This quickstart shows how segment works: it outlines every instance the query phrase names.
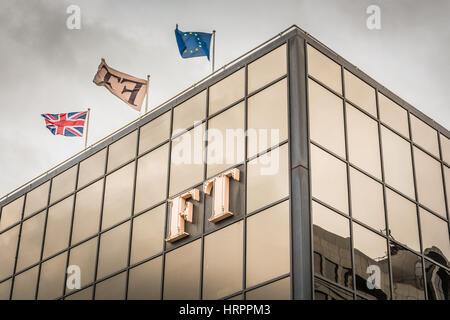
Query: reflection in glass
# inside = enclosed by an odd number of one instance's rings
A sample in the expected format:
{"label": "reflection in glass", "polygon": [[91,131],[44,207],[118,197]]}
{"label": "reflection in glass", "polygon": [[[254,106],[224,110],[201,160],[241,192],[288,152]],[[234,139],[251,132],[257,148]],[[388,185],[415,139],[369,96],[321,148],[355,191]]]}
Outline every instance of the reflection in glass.
{"label": "reflection in glass", "polygon": [[427,292],[429,300],[450,300],[450,271],[447,270],[426,260],[425,261],[425,270],[427,282]]}
{"label": "reflection in glass", "polygon": [[443,167],[444,169],[445,184],[447,200],[447,209],[448,207],[450,211],[450,168],[444,165]]}
{"label": "reflection in glass", "polygon": [[157,118],[152,120],[147,124],[140,128],[139,147],[139,155],[155,147],[169,138],[170,124],[170,111],[165,113]]}
{"label": "reflection in glass", "polygon": [[[83,287],[90,283],[94,282],[94,276],[96,261],[97,250],[97,246],[98,238],[94,238],[70,250],[70,254],[69,265],[75,265],[80,267],[81,273],[81,287]],[[71,289],[67,288],[67,292],[71,292]]]}
{"label": "reflection in glass", "polygon": [[10,298],[10,292],[11,280],[10,280],[0,283],[0,301],[3,300],[9,300]]}
{"label": "reflection in glass", "polygon": [[401,134],[409,139],[408,115],[406,110],[382,94],[378,92],[378,98],[380,118],[381,121]]}
{"label": "reflection in glass", "polygon": [[25,218],[38,211],[46,207],[47,206],[50,181],[49,181],[27,193],[25,207],[24,218]]}
{"label": "reflection in glass", "polygon": [[391,259],[393,283],[393,298],[397,300],[422,300],[425,298],[424,289],[424,283],[422,265],[422,261],[420,257],[397,245],[391,243]]}
{"label": "reflection in glass", "polygon": [[308,73],[312,76],[332,89],[340,94],[342,93],[341,72],[341,68],[339,65],[316,49],[309,45],[307,47]]}
{"label": "reflection in glass", "polygon": [[287,70],[286,51],[286,45],[284,44],[279,47],[273,50],[267,54],[256,60],[248,65],[248,92],[250,93],[257,89],[286,74]]}
{"label": "reflection in glass", "polygon": [[380,300],[390,299],[389,266],[386,239],[353,222],[354,249],[356,288],[361,295]]}
{"label": "reflection in glass", "polygon": [[450,267],[449,261],[450,259],[450,244],[448,226],[446,222],[435,216],[422,208],[419,208],[421,228],[423,249],[424,254],[437,262],[442,264],[445,266]]}
{"label": "reflection in glass", "polygon": [[162,257],[160,256],[156,258],[138,266],[130,270],[129,278],[128,291],[128,300],[156,300],[160,299],[161,293],[161,283],[162,261]]}
{"label": "reflection in glass", "polygon": [[353,300],[353,294],[318,278],[314,278],[314,300]]}
{"label": "reflection in glass", "polygon": [[96,179],[103,175],[105,171],[106,155],[106,148],[102,150],[91,156],[85,160],[83,160],[80,164],[78,183],[78,188],[79,188]]}
{"label": "reflection in glass", "polygon": [[344,70],[345,96],[349,100],[373,116],[377,118],[376,106],[375,89],[370,86],[366,83],[348,71]]}
{"label": "reflection in glass", "polygon": [[18,241],[18,237],[20,226],[17,226],[1,234],[0,235],[0,281],[6,278],[12,274],[14,270],[14,265]]}
{"label": "reflection in glass", "polygon": [[437,131],[410,113],[411,129],[411,133],[413,142],[432,154],[439,159],[439,147],[438,142]]}
{"label": "reflection in glass", "polygon": [[241,69],[228,76],[224,79],[211,86],[209,90],[209,115],[212,115],[235,102],[244,97],[245,85],[245,69],[241,67]]}
{"label": "reflection in glass", "polygon": [[246,295],[246,300],[290,300],[290,284],[291,280],[289,276],[286,278],[282,279],[269,284],[247,292]]}
{"label": "reflection in glass", "polygon": [[289,201],[285,201],[281,203],[254,215],[250,216],[247,220],[246,282],[246,286],[250,287],[277,277],[289,272],[290,268],[289,237]]}
{"label": "reflection in glass", "polygon": [[85,289],[79,291],[65,298],[64,300],[92,300],[93,292],[93,288],[92,286]]}
{"label": "reflection in glass", "polygon": [[14,285],[12,297],[12,300],[35,300],[38,271],[39,265],[32,268],[14,277]]}
{"label": "reflection in glass", "polygon": [[125,300],[126,280],[126,272],[125,272],[113,277],[101,282],[96,285],[95,296],[95,300]]}
{"label": "reflection in glass", "polygon": [[51,193],[50,202],[52,203],[71,193],[75,190],[76,179],[77,173],[77,166],[73,166],[73,167],[60,174],[53,179],[52,184],[52,189]]}
{"label": "reflection in glass", "polygon": [[22,213],[24,201],[24,196],[23,196],[18,199],[15,200],[2,208],[1,207],[0,224],[0,231],[1,231],[11,226],[19,221],[20,221]]}
{"label": "reflection in glass", "polygon": [[38,300],[49,300],[58,298],[63,295],[64,281],[66,270],[67,257],[67,253],[63,253],[43,263],[41,267],[38,294]]}
{"label": "reflection in glass", "polygon": [[445,136],[441,134],[440,135],[440,139],[442,154],[442,160],[448,164],[450,164],[450,139]]}
{"label": "reflection in glass", "polygon": [[194,300],[199,299],[201,252],[201,239],[199,239],[172,251],[166,254],[164,278],[164,300],[177,300],[181,299],[190,300],[188,299]]}
{"label": "reflection in glass", "polygon": [[175,107],[174,112],[172,135],[180,132],[193,126],[197,122],[202,120],[205,118],[206,108],[206,89],[198,94]]}
{"label": "reflection in glass", "polygon": [[17,271],[23,270],[24,268],[29,266],[39,261],[41,252],[42,240],[44,228],[45,212],[42,212],[25,221],[22,226],[21,238],[19,252],[17,264]]}
{"label": "reflection in glass", "polygon": [[137,136],[137,129],[131,133],[117,141],[113,143],[109,146],[108,163],[107,167],[109,173],[114,169],[127,162],[136,156]]}

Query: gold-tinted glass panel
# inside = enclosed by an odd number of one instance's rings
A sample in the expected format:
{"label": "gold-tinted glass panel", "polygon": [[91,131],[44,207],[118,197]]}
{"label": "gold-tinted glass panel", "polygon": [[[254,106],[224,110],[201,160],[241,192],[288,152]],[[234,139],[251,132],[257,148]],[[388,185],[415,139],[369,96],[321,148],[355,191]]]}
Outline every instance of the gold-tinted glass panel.
{"label": "gold-tinted glass panel", "polygon": [[321,86],[312,80],[309,80],[308,92],[309,106],[310,130],[310,135],[311,139],[333,152],[345,159],[344,117],[343,119],[343,104],[342,99]]}
{"label": "gold-tinted glass panel", "polygon": [[172,134],[176,134],[191,127],[196,123],[204,119],[206,112],[206,89],[198,94],[184,102],[178,106],[174,110],[174,114]]}
{"label": "gold-tinted glass panel", "polygon": [[335,91],[341,94],[342,92],[341,71],[341,67],[332,60],[308,44],[307,49],[308,71],[309,74]]}
{"label": "gold-tinted glass panel", "polygon": [[105,229],[131,216],[131,210],[133,190],[134,178],[135,163],[133,162],[113,173],[106,178],[105,194],[103,210],[102,229]]}
{"label": "gold-tinted glass panel", "polygon": [[2,208],[1,210],[0,223],[0,231],[1,231],[11,226],[21,220],[24,201],[24,196],[23,196],[16,200],[15,200]]}
{"label": "gold-tinted glass panel", "polygon": [[[97,246],[98,238],[94,238],[82,244],[71,249],[70,254],[69,265],[75,265],[80,267],[81,275],[80,283],[82,288],[83,287],[90,283],[94,282],[94,275],[96,262],[97,250]],[[67,288],[67,292],[73,291],[71,289]]]}
{"label": "gold-tinted glass panel", "polygon": [[71,196],[49,208],[47,222],[44,247],[44,259],[68,247],[69,241],[72,216],[73,202],[73,196]]}
{"label": "gold-tinted glass panel", "polygon": [[208,121],[208,136],[207,159],[207,176],[210,177],[215,175],[234,165],[243,161],[245,157],[244,109],[244,104],[243,102],[223,112]]}
{"label": "gold-tinted glass panel", "polygon": [[420,247],[418,226],[416,206],[414,203],[401,196],[395,192],[387,188],[386,191],[386,199],[389,227],[389,234],[394,240],[411,248],[416,251],[420,251]]}
{"label": "gold-tinted glass panel", "polygon": [[11,282],[11,280],[10,280],[0,283],[0,300],[9,300],[10,296]]}
{"label": "gold-tinted glass panel", "polygon": [[344,69],[345,94],[346,98],[373,116],[377,117],[375,91],[375,89],[348,71]]}
{"label": "gold-tinted glass panel", "polygon": [[42,240],[44,228],[45,216],[45,211],[44,211],[23,222],[22,228],[20,245],[18,258],[17,265],[17,271],[23,270],[24,268],[29,266],[39,261],[41,252]]}
{"label": "gold-tinted glass panel", "polygon": [[349,104],[346,104],[347,116],[348,148],[349,161],[355,165],[381,180],[381,171],[380,148],[378,133],[378,123],[367,116]]}
{"label": "gold-tinted glass panel", "polygon": [[181,299],[190,300],[194,300],[199,299],[199,289],[201,257],[201,240],[197,240],[172,251],[166,254],[164,278],[164,300],[177,300]]}
{"label": "gold-tinted glass panel", "polygon": [[38,296],[38,300],[52,300],[60,297],[63,295],[65,272],[66,274],[67,253],[63,253],[43,263],[41,267]]}
{"label": "gold-tinted glass panel", "polygon": [[26,198],[25,209],[24,217],[27,217],[32,214],[46,207],[47,205],[50,182],[47,182],[29,192],[28,193]]}
{"label": "gold-tinted glass panel", "polygon": [[130,270],[129,278],[128,291],[128,300],[159,300],[161,296],[161,283],[162,261],[162,256],[156,258],[138,266]]}
{"label": "gold-tinted glass panel", "polygon": [[130,223],[127,222],[101,235],[97,279],[100,279],[127,266]]}
{"label": "gold-tinted glass panel", "polygon": [[241,221],[213,233],[205,237],[204,250],[203,288],[203,299],[219,299],[241,290],[242,286],[243,262],[243,222]]}
{"label": "gold-tinted glass panel", "polygon": [[432,154],[438,158],[439,158],[439,147],[438,142],[437,131],[416,117],[410,114],[411,127],[411,133],[413,142]]}
{"label": "gold-tinted glass panel", "polygon": [[165,200],[166,195],[168,160],[168,153],[169,145],[166,144],[138,159],[135,202],[134,212],[137,213],[148,208],[156,203]]}
{"label": "gold-tinted glass panel", "polygon": [[83,186],[101,176],[105,173],[106,155],[106,149],[103,149],[80,163],[79,175],[78,182],[78,188]]}
{"label": "gold-tinted glass panel", "polygon": [[348,213],[347,184],[347,172],[345,163],[341,161],[317,147],[311,144],[311,173],[312,195],[324,202],[345,213]]}
{"label": "gold-tinted glass panel", "polygon": [[441,134],[440,133],[440,137],[442,156],[442,160],[448,164],[450,164],[450,139]]}
{"label": "gold-tinted glass panel", "polygon": [[103,188],[104,181],[102,179],[77,193],[74,216],[72,236],[72,244],[75,244],[98,232]]}
{"label": "gold-tinted glass panel", "polygon": [[379,92],[378,97],[380,119],[381,121],[407,138],[409,138],[408,115],[406,110]]}
{"label": "gold-tinted glass panel", "polygon": [[425,273],[427,277],[427,291],[429,300],[449,300],[450,290],[448,285],[444,285],[449,283],[450,279],[450,271],[447,270],[429,261],[425,260]]}
{"label": "gold-tinted glass panel", "polygon": [[77,166],[73,166],[73,167],[60,174],[54,178],[53,178],[51,195],[50,198],[50,202],[52,203],[57,200],[58,200],[71,193],[75,190],[76,179],[77,173]]}
{"label": "gold-tinted glass panel", "polygon": [[126,272],[123,273],[103,281],[96,285],[95,300],[125,300],[126,278]]}
{"label": "gold-tinted glass panel", "polygon": [[422,239],[424,254],[430,257],[430,258],[438,260],[439,262],[446,261],[450,261],[450,244],[448,226],[446,222],[433,215],[425,210],[421,208],[419,209],[420,215],[421,231],[422,235]]}
{"label": "gold-tinted glass panel", "polygon": [[131,253],[131,263],[133,264],[155,255],[163,250],[164,236],[165,210],[165,206],[164,204],[135,218],[133,224],[132,246]]}
{"label": "gold-tinted glass panel", "polygon": [[248,176],[247,181],[247,212],[250,213],[262,207],[285,197],[289,195],[289,181],[288,158],[288,148],[286,144],[253,160],[248,163],[247,172]]}
{"label": "gold-tinted glass panel", "polygon": [[8,277],[13,273],[14,269],[14,265],[17,247],[18,241],[19,228],[21,227],[17,226],[1,234],[0,235],[0,281]]}
{"label": "gold-tinted glass panel", "polygon": [[37,279],[38,273],[38,266],[37,266],[22,273],[15,277],[14,282],[14,286],[13,291],[12,300],[33,300],[35,299]]}
{"label": "gold-tinted glass panel", "polygon": [[264,286],[247,292],[246,295],[246,300],[290,300],[290,277],[286,278],[282,279]]}
{"label": "gold-tinted glass panel", "polygon": [[[389,272],[389,268],[387,248],[387,242],[384,238],[353,222],[354,251],[356,282],[356,288],[362,295],[381,300],[389,299],[390,295]],[[367,281],[370,275],[375,275],[374,280]],[[380,283],[376,282],[376,275],[380,275]]]}
{"label": "gold-tinted glass panel", "polygon": [[414,148],[414,158],[415,164],[416,182],[418,194],[418,201],[425,206],[431,209],[446,219],[446,213],[444,195],[443,183],[441,167],[440,163],[422,151],[415,147]]}
{"label": "gold-tinted glass panel", "polygon": [[339,287],[333,285],[320,279],[316,278],[314,280],[314,300],[353,300],[353,294]]}
{"label": "gold-tinted glass panel", "polygon": [[209,116],[219,111],[235,102],[244,97],[245,92],[245,69],[241,67],[241,69],[237,71],[210,87],[209,96]]}
{"label": "gold-tinted glass panel", "polygon": [[450,168],[444,165],[443,167],[444,169],[445,184],[447,199],[447,209],[448,207],[450,211]]}
{"label": "gold-tinted glass panel", "polygon": [[392,277],[393,279],[393,298],[397,300],[425,300],[424,286],[424,282],[421,258],[407,250],[399,247],[396,251],[391,250]]}
{"label": "gold-tinted glass panel", "polygon": [[289,272],[290,271],[289,234],[289,201],[286,201],[261,212],[251,216],[247,220],[247,225],[246,280],[246,286],[250,287],[277,277]]}
{"label": "gold-tinted glass panel", "polygon": [[404,194],[411,198],[415,198],[411,154],[411,150],[410,143],[386,128],[382,126],[381,129],[381,133],[383,156],[383,161],[386,183],[400,191]]}
{"label": "gold-tinted glass panel", "polygon": [[109,147],[108,162],[108,172],[109,172],[123,164],[127,162],[136,156],[137,138],[137,129],[131,133],[110,145]]}
{"label": "gold-tinted glass panel", "polygon": [[153,120],[140,128],[139,149],[139,154],[149,150],[155,147],[169,138],[170,124],[170,112],[166,112],[166,113]]}
{"label": "gold-tinted glass panel", "polygon": [[253,96],[248,99],[248,158],[271,147],[288,138],[287,95],[287,80],[283,79]]}
{"label": "gold-tinted glass panel", "polygon": [[92,286],[82,290],[65,298],[64,300],[92,300],[93,294],[93,288]]}
{"label": "gold-tinted glass panel", "polygon": [[366,224],[378,231],[385,232],[385,224],[384,205],[382,185],[364,174],[352,168],[350,170],[351,200],[352,212],[353,217]]}
{"label": "gold-tinted glass panel", "polygon": [[287,72],[286,46],[285,44],[281,46],[248,65],[248,92],[250,93],[260,88],[274,80],[286,74]]}

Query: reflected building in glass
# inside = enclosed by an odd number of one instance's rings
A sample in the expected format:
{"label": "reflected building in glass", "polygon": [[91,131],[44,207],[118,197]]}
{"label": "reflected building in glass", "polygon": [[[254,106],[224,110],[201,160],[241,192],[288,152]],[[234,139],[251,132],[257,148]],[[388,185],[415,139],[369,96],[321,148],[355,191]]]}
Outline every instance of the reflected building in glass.
{"label": "reflected building in glass", "polygon": [[430,119],[299,28],[292,27],[164,105],[137,120],[0,201],[0,299],[291,299],[427,299],[448,300],[450,280],[449,202],[450,176],[450,132]]}

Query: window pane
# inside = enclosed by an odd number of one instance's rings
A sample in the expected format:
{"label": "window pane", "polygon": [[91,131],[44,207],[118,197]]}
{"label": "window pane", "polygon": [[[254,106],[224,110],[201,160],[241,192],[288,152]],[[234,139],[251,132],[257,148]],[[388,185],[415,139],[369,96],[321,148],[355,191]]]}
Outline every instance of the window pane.
{"label": "window pane", "polygon": [[281,46],[248,65],[248,92],[250,93],[257,89],[286,74],[287,73],[286,52],[286,46],[285,44]]}
{"label": "window pane", "polygon": [[447,206],[449,209],[450,211],[450,168],[444,165],[444,170],[445,184],[447,199]]}
{"label": "window pane", "polygon": [[128,300],[159,300],[161,295],[161,283],[162,261],[162,256],[156,258],[134,268],[130,270],[129,278],[128,291]]}
{"label": "window pane", "polygon": [[309,104],[310,128],[310,138],[345,159],[344,119],[343,121],[343,104],[342,99],[332,93],[313,81],[309,80],[308,92]]}
{"label": "window pane", "polygon": [[412,165],[410,143],[405,140],[391,131],[382,126],[381,129],[381,133],[385,179],[386,183],[400,191],[404,194],[411,198],[415,198],[412,169]]}
{"label": "window pane", "polygon": [[277,277],[290,272],[289,233],[289,200],[254,215],[250,216],[247,220],[247,250],[246,254],[247,258],[246,269],[246,286],[250,287]]}
{"label": "window pane", "polygon": [[73,166],[73,167],[60,174],[54,178],[53,177],[51,196],[50,202],[52,203],[71,193],[75,190],[76,179],[77,173],[77,166]]}
{"label": "window pane", "polygon": [[78,188],[83,186],[101,176],[105,173],[106,153],[106,149],[103,149],[80,163],[79,175],[78,182]]}
{"label": "window pane", "polygon": [[267,149],[288,138],[287,119],[287,80],[283,79],[253,96],[248,99],[248,158]]}
{"label": "window pane", "polygon": [[103,230],[131,216],[131,211],[134,177],[135,163],[133,162],[106,177],[105,195],[103,211],[102,226]]}
{"label": "window pane", "polygon": [[170,112],[166,112],[166,113],[153,120],[140,128],[139,149],[139,155],[146,151],[150,150],[169,138],[170,122]]}
{"label": "window pane", "polygon": [[[98,238],[94,238],[70,250],[70,254],[69,265],[75,265],[80,267],[81,275],[81,288],[93,282],[96,262],[97,252],[97,246]],[[67,294],[72,290],[67,287]]]}
{"label": "window pane", "polygon": [[187,129],[193,126],[197,122],[202,120],[205,118],[206,108],[206,89],[193,97],[182,103],[174,109],[174,113],[173,126],[172,133],[175,134],[183,130]]}
{"label": "window pane", "polygon": [[446,222],[442,220],[423,209],[419,207],[421,225],[422,239],[424,254],[440,263],[448,266],[448,262],[450,259],[450,244],[448,226]]}
{"label": "window pane", "polygon": [[238,163],[243,161],[245,157],[245,153],[244,112],[244,103],[242,102],[209,120],[208,125],[207,169],[207,176],[209,177],[213,176]]}
{"label": "window pane", "polygon": [[327,278],[332,281],[351,288],[353,287],[352,270],[349,221],[344,217],[313,201],[312,206],[314,249],[314,272]]}
{"label": "window pane", "polygon": [[41,269],[38,296],[38,300],[52,300],[60,297],[63,295],[65,272],[66,274],[67,253],[63,253],[52,259],[47,261],[42,264]]}
{"label": "window pane", "polygon": [[348,145],[349,161],[377,178],[381,180],[380,144],[379,146],[378,131],[378,123],[367,116],[350,105],[346,103],[347,117]]}
{"label": "window pane", "polygon": [[133,227],[131,259],[131,263],[133,264],[155,255],[163,250],[164,236],[165,210],[165,205],[160,205],[160,206],[135,218],[134,220]]}
{"label": "window pane", "polygon": [[[356,282],[356,289],[364,295],[381,300],[389,299],[390,295],[389,272],[388,256],[386,239],[353,222],[354,251]],[[377,273],[381,277],[379,287],[376,281],[376,277]],[[375,280],[371,281],[367,281],[370,275],[374,275]]]}
{"label": "window pane", "polygon": [[98,232],[103,186],[104,181],[102,179],[77,193],[72,234],[72,245]]}
{"label": "window pane", "polygon": [[[168,162],[168,151],[169,145],[166,144],[138,159],[135,202],[134,212],[138,213],[156,203],[162,201],[166,198],[167,186],[168,172],[167,174]],[[158,187],[154,188],[156,184]]]}
{"label": "window pane", "polygon": [[9,300],[10,296],[10,292],[11,280],[10,280],[0,283],[0,300]]}
{"label": "window pane", "polygon": [[290,277],[286,278],[282,279],[264,286],[247,292],[246,295],[246,300],[290,300]]}
{"label": "window pane", "polygon": [[246,69],[242,68],[210,87],[209,98],[209,116],[219,111],[235,102],[240,99],[244,97],[245,83],[245,70]]}
{"label": "window pane", "polygon": [[47,227],[45,236],[44,255],[43,257],[46,258],[68,247],[69,241],[71,222],[72,218],[73,200],[73,196],[72,196],[64,200],[49,208],[47,222]]}
{"label": "window pane", "polygon": [[199,299],[200,263],[201,265],[201,240],[199,239],[172,251],[166,254],[164,279],[164,300],[182,299],[189,300]]}
{"label": "window pane", "polygon": [[123,164],[127,162],[136,156],[137,133],[137,129],[135,131],[115,142],[109,146],[108,163],[108,172],[109,172]]}
{"label": "window pane", "polygon": [[27,194],[26,200],[24,217],[27,217],[36,212],[46,207],[48,202],[48,194],[49,190],[50,182],[47,182],[42,185],[34,189]]}
{"label": "window pane", "polygon": [[67,297],[63,300],[92,300],[93,292],[93,287],[89,287]]}
{"label": "window pane", "polygon": [[17,264],[17,272],[39,261],[41,252],[42,241],[44,228],[45,212],[42,212],[23,222],[21,235],[20,246]]}
{"label": "window pane", "polygon": [[307,49],[308,71],[309,74],[329,87],[338,93],[342,94],[341,72],[341,67],[332,60],[308,44]]}
{"label": "window pane", "polygon": [[21,220],[22,210],[23,210],[24,196],[23,196],[18,199],[14,201],[3,207],[1,211],[0,222],[0,231],[1,231],[11,226]]}
{"label": "window pane", "polygon": [[450,164],[450,139],[441,134],[440,135],[441,146],[442,154],[442,160],[448,164]]}
{"label": "window pane", "polygon": [[379,92],[378,97],[380,120],[401,134],[408,138],[409,138],[408,116],[407,111],[397,104]]}
{"label": "window pane", "polygon": [[416,205],[410,201],[387,188],[386,189],[386,200],[389,225],[389,234],[392,239],[419,252],[420,250],[419,235],[417,218]]}
{"label": "window pane", "polygon": [[312,194],[313,196],[343,212],[348,214],[347,181],[346,164],[326,152],[311,144],[311,174]]}
{"label": "window pane", "polygon": [[172,142],[170,180],[170,195],[173,195],[201,182],[203,180],[204,172],[203,158],[204,146],[203,139],[205,125],[200,125],[176,138]]}
{"label": "window pane", "polygon": [[248,171],[247,188],[247,213],[250,213],[258,209],[283,198],[289,195],[289,181],[288,158],[288,148],[286,144],[249,162],[247,167]]}
{"label": "window pane", "polygon": [[6,278],[12,274],[14,270],[14,264],[15,260],[18,241],[19,228],[21,227],[17,226],[1,234],[0,235],[0,281]]}
{"label": "window pane", "polygon": [[338,287],[330,284],[315,277],[314,282],[314,300],[353,300],[353,294]]}
{"label": "window pane", "polygon": [[36,289],[38,270],[38,266],[37,266],[15,277],[14,282],[14,286],[13,291],[12,300],[35,300]]}
{"label": "window pane", "polygon": [[422,267],[422,261],[420,257],[400,247],[399,250],[394,252],[391,248],[392,271],[393,283],[394,299],[399,300],[424,300],[425,296],[424,291],[424,283]]}
{"label": "window pane", "polygon": [[417,144],[435,156],[439,158],[439,149],[437,137],[437,131],[428,125],[411,114],[410,113],[411,125],[411,130],[412,138],[413,142]]}
{"label": "window pane", "polygon": [[449,286],[450,278],[450,273],[449,271],[430,262],[425,259],[425,270],[427,278],[427,284],[428,300],[449,300],[450,294]]}
{"label": "window pane", "polygon": [[126,276],[126,272],[123,273],[108,279],[96,285],[95,300],[125,300]]}
{"label": "window pane", "polygon": [[385,223],[384,206],[382,185],[364,174],[352,168],[350,170],[351,194],[352,216],[360,221],[381,232],[385,232]]}
{"label": "window pane", "polygon": [[444,195],[441,166],[440,163],[422,151],[414,147],[414,156],[417,188],[418,194],[418,201],[422,204],[431,209],[446,219],[446,213]]}
{"label": "window pane", "polygon": [[128,258],[129,237],[130,223],[127,222],[101,235],[100,248],[97,279],[100,279],[114,272],[126,267]]}
{"label": "window pane", "polygon": [[204,250],[203,291],[203,299],[219,299],[241,290],[242,290],[243,260],[243,222],[241,221],[213,233],[205,237]]}
{"label": "window pane", "polygon": [[346,69],[344,72],[345,90],[345,94],[346,98],[373,116],[377,118],[376,105],[375,90],[370,86],[366,83],[348,71]]}

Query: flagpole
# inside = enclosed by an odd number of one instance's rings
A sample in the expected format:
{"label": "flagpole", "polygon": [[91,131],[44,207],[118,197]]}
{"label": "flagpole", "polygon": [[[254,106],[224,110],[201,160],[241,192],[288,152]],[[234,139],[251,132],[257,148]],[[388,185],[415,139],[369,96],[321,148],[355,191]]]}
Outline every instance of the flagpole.
{"label": "flagpole", "polygon": [[215,41],[216,35],[215,37],[216,32],[214,29],[212,32],[213,41],[213,45],[212,60],[212,73],[214,73],[215,67]]}
{"label": "flagpole", "polygon": [[86,120],[87,122],[86,127],[85,142],[85,149],[87,148],[88,134],[89,127],[90,113],[90,108],[88,108],[87,115],[87,120]]}
{"label": "flagpole", "polygon": [[147,86],[146,90],[147,88],[146,97],[145,112],[146,114],[148,111],[148,101],[149,87],[150,75],[147,75]]}

